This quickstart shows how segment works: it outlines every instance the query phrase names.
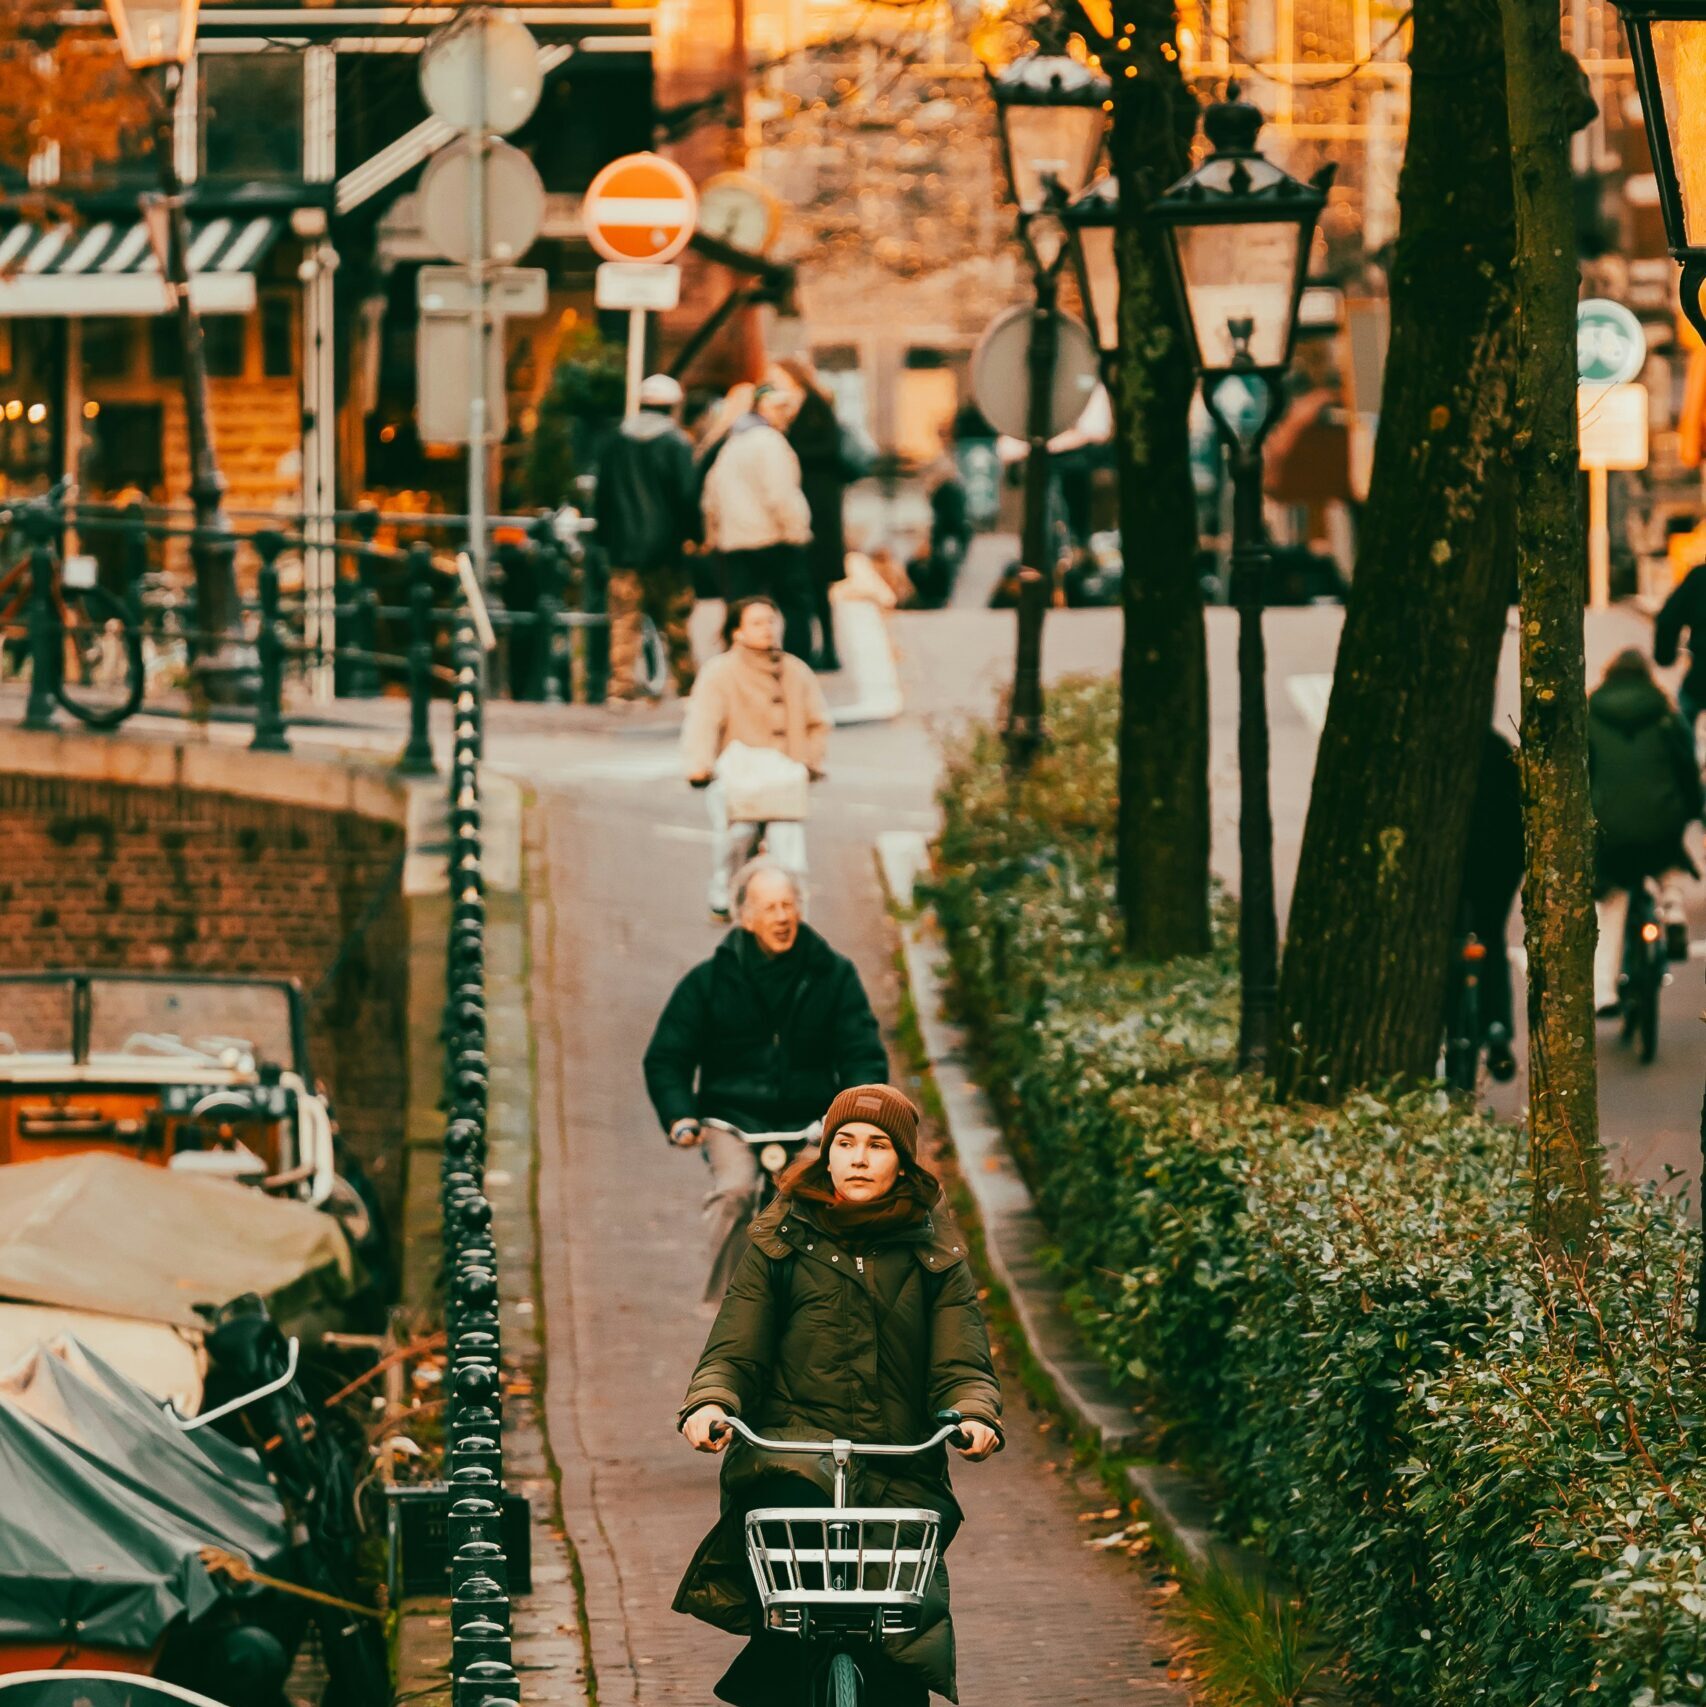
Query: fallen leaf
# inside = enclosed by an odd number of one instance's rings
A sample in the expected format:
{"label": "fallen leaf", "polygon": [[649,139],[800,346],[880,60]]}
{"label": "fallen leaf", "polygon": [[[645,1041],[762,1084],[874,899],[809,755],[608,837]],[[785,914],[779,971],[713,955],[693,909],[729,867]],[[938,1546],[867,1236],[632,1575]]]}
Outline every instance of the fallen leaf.
{"label": "fallen leaf", "polygon": [[1093,1538],[1085,1543],[1088,1547],[1099,1550],[1105,1550],[1124,1543],[1127,1539],[1125,1530],[1121,1529],[1105,1536]]}

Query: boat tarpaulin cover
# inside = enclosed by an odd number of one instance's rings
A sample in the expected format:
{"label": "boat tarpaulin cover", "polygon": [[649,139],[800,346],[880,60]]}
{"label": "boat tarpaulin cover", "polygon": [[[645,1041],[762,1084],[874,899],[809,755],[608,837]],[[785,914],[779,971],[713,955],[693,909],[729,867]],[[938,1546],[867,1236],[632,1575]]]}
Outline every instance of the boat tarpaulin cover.
{"label": "boat tarpaulin cover", "polygon": [[230,1181],[166,1169],[112,1153],[82,1152],[73,1156],[0,1166],[0,1298],[94,1311],[191,1328],[206,1327],[204,1311],[249,1293],[259,1294],[283,1332],[330,1315],[355,1286],[354,1258],[335,1218],[300,1202],[273,1198]]}
{"label": "boat tarpaulin cover", "polygon": [[53,1643],[73,1637],[78,1645],[148,1651],[180,1616],[194,1621],[215,1604],[220,1593],[199,1557],[204,1546],[244,1555],[263,1568],[283,1561],[290,1547],[284,1514],[254,1454],[204,1431],[180,1432],[150,1396],[75,1341],[61,1340],[0,1377],[0,1643]]}

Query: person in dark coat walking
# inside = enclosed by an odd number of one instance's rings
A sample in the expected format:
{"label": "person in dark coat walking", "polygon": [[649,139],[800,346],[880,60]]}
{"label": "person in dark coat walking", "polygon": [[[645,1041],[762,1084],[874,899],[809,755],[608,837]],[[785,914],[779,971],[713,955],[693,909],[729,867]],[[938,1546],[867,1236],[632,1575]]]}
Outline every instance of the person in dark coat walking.
{"label": "person in dark coat walking", "polygon": [[1677,661],[1683,634],[1687,632],[1690,662],[1678,695],[1680,713],[1691,733],[1706,704],[1706,563],[1693,568],[1673,590],[1654,622],[1653,659],[1658,666],[1669,667]]}
{"label": "person in dark coat walking", "polygon": [[1509,741],[1491,726],[1485,732],[1472,805],[1458,916],[1459,928],[1473,933],[1485,951],[1481,975],[1481,1023],[1489,1070],[1502,1083],[1514,1076],[1514,1006],[1508,942],[1508,919],[1523,880],[1525,847],[1521,807],[1521,780],[1516,755]]}
{"label": "person in dark coat walking", "polygon": [[832,399],[811,363],[801,357],[788,357],[778,364],[801,387],[802,399],[787,433],[800,464],[802,488],[810,510],[812,539],[807,551],[818,639],[812,667],[821,672],[840,670],[830,589],[845,577],[844,499],[847,486],[864,473],[851,454],[849,436],[838,419]]}
{"label": "person in dark coat walking", "polygon": [[[784,1174],[779,1197],[756,1220],[677,1417],[690,1445],[723,1456],[720,1518],[696,1552],[677,1593],[674,1609],[751,1639],[717,1685],[717,1697],[738,1707],[794,1707],[807,1698],[805,1643],[764,1628],[743,1541],[745,1513],[756,1507],[829,1505],[834,1481],[827,1459],[761,1451],[729,1436],[730,1414],[768,1438],[910,1444],[930,1437],[938,1411],[956,1409],[965,1418],[963,1456],[977,1461],[1000,1449],[1001,1394],[965,1246],[937,1181],[917,1157],[918,1109],[886,1084],[844,1089],[824,1114],[825,1149]],[[946,1571],[939,1553],[916,1629],[857,1657],[872,1707],[925,1707],[930,1690],[958,1700]],[[926,1456],[852,1460],[851,1505],[932,1509],[940,1513],[943,1552],[964,1520],[950,1484],[946,1452],[939,1447]]]}
{"label": "person in dark coat walking", "polygon": [[696,598],[685,548],[703,532],[692,444],[673,418],[683,396],[679,383],[667,374],[646,377],[639,390],[639,410],[616,431],[600,459],[596,496],[597,539],[609,562],[610,699],[619,702],[637,698],[643,616],[650,616],[664,645],[677,693],[685,697],[694,685],[695,669],[689,625]]}
{"label": "person in dark coat walking", "polygon": [[[1604,1016],[1616,1013],[1628,892],[1651,879],[1694,868],[1683,842],[1685,829],[1703,813],[1702,783],[1691,732],[1653,676],[1646,657],[1631,647],[1613,658],[1588,702],[1588,735],[1591,796],[1596,825],[1596,902],[1599,930],[1594,969],[1596,1009]],[[1661,897],[1659,912],[1668,919],[1680,919],[1681,906],[1674,894]]]}
{"label": "person in dark coat walking", "polygon": [[760,1176],[751,1148],[729,1134],[701,1127],[701,1119],[713,1116],[748,1131],[797,1130],[810,1124],[843,1086],[886,1079],[888,1064],[881,1034],[855,966],[801,920],[798,880],[782,867],[757,862],[742,873],[734,890],[739,920],[710,958],[687,972],[662,1011],[643,1061],[647,1088],[658,1119],[674,1145],[702,1147],[712,1183],[703,1209],[712,1262],[705,1298],[719,1300],[740,1253],[740,1232],[750,1214]]}

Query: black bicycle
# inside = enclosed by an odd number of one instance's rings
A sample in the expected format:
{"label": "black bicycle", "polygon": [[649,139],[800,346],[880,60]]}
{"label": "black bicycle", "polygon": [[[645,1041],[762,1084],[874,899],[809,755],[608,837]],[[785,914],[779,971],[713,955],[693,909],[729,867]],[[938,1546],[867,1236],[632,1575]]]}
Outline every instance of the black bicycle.
{"label": "black bicycle", "polygon": [[1489,949],[1472,930],[1464,930],[1457,943],[1448,1000],[1443,1055],[1443,1078],[1453,1089],[1472,1094],[1477,1087],[1483,1054],[1492,1077],[1502,1083],[1514,1076],[1515,1064],[1509,1028],[1501,1021],[1485,1021],[1485,978]]}
{"label": "black bicycle", "polygon": [[938,1412],[936,1433],[915,1445],[865,1444],[842,1439],[818,1442],[768,1439],[753,1432],[736,1416],[714,1426],[714,1435],[732,1431],[752,1446],[768,1452],[830,1458],[833,1466],[833,1506],[755,1508],[744,1519],[747,1553],[767,1628],[799,1638],[809,1648],[812,1683],[808,1707],[862,1707],[865,1680],[858,1661],[885,1637],[916,1631],[939,1552],[941,1514],[929,1508],[852,1507],[848,1503],[848,1470],[854,1457],[920,1455],[947,1443],[966,1445],[959,1412]]}
{"label": "black bicycle", "polygon": [[1657,916],[1652,882],[1645,880],[1629,890],[1619,988],[1623,1042],[1634,1042],[1640,1062],[1650,1064],[1656,1056],[1660,991],[1670,980],[1670,956],[1663,927]]}

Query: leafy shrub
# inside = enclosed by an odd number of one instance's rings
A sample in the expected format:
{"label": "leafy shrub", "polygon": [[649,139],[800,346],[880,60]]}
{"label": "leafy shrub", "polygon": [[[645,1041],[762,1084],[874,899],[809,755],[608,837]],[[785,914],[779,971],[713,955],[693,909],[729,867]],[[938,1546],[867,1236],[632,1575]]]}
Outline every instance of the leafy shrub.
{"label": "leafy shrub", "polygon": [[1547,1707],[1588,1698],[1641,1707],[1706,1701],[1706,1468],[1701,1457],[1704,1354],[1690,1337],[1699,1243],[1678,1200],[1651,1187],[1610,1187],[1599,1262],[1589,1274],[1546,1264],[1527,1234],[1529,1183],[1520,1135],[1435,1091],[1354,1098],[1335,1110],[1276,1108],[1232,1068],[1237,989],[1226,908],[1214,955],[1158,968],[1120,963],[1113,886],[1114,691],[1108,683],[1075,683],[1054,699],[1054,745],[1019,783],[1004,778],[994,734],[976,730],[950,761],[932,898],[953,960],[955,997],[975,1036],[984,1076],[1048,1220],[1090,1340],[1111,1370],[1184,1428],[1221,1487],[1226,1520],[1300,1578],[1363,1697],[1401,1707]]}

